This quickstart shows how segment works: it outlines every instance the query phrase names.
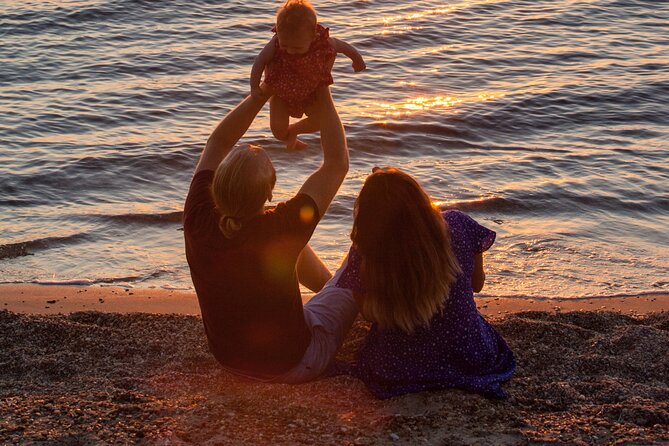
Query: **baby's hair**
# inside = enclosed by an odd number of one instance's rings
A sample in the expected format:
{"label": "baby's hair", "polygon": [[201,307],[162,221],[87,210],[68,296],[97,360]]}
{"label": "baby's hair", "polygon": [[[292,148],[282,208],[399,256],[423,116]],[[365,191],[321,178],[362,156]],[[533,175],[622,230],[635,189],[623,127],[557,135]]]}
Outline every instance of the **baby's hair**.
{"label": "baby's hair", "polygon": [[311,29],[315,30],[317,22],[317,15],[315,10],[309,0],[288,0],[277,10],[276,23],[276,30],[283,32],[294,33],[306,29]]}

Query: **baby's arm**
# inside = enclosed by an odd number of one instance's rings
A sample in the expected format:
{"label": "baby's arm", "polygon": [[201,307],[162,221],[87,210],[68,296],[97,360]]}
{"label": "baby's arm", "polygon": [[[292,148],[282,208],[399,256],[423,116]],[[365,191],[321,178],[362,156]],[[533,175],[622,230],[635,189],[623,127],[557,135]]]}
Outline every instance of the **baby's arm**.
{"label": "baby's arm", "polygon": [[331,43],[337,52],[338,53],[342,53],[352,60],[352,65],[355,72],[359,72],[366,69],[366,65],[362,57],[358,51],[351,45],[341,40],[330,37]]}
{"label": "baby's arm", "polygon": [[260,84],[263,72],[265,68],[273,58],[275,54],[276,38],[277,40],[276,34],[263,49],[256,58],[251,71],[250,81],[251,93],[254,97],[264,97],[263,93],[260,88]]}

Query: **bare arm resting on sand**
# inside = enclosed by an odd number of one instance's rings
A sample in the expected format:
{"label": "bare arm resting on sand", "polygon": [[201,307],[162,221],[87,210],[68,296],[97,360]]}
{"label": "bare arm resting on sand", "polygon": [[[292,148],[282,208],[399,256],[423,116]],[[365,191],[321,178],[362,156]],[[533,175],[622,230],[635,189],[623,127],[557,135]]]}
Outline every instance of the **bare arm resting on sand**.
{"label": "bare arm resting on sand", "polygon": [[330,38],[330,42],[337,52],[345,55],[352,60],[352,66],[355,72],[359,72],[366,69],[366,65],[360,53],[351,45],[341,40],[334,38]]}
{"label": "bare arm resting on sand", "polygon": [[483,254],[479,252],[476,256],[474,260],[474,268],[472,274],[472,288],[475,293],[479,293],[483,288],[485,280],[485,274],[483,266]]}
{"label": "bare arm resting on sand", "polygon": [[348,171],[349,163],[348,150],[343,127],[335,107],[328,87],[321,87],[317,92],[314,107],[314,116],[320,124],[321,145],[323,152],[323,160],[321,165],[305,182],[299,192],[311,196],[317,205],[319,216],[323,216],[342,183]]}
{"label": "bare arm resting on sand", "polygon": [[256,58],[251,70],[250,81],[250,87],[251,95],[259,98],[265,95],[261,89],[260,86],[262,75],[266,67],[274,57],[276,48],[276,34],[263,49]]}
{"label": "bare arm resting on sand", "polygon": [[261,97],[248,96],[235,108],[226,115],[210,136],[200,157],[195,173],[204,170],[215,170],[220,163],[246,132],[258,113],[264,105],[267,99],[263,94]]}

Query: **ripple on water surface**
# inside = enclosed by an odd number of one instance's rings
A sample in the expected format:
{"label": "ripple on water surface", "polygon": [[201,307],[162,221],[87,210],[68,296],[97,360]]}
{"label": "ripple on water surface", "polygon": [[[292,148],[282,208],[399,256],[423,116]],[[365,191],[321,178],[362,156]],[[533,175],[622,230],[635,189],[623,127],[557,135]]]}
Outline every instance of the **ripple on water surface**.
{"label": "ripple on water surface", "polygon": [[[311,241],[332,269],[348,249],[353,203],[365,177],[373,165],[395,165],[415,175],[442,207],[462,209],[499,233],[489,257],[487,294],[525,296],[612,295],[669,290],[668,236],[669,202],[668,134],[669,110],[669,64],[664,33],[669,12],[656,2],[595,0],[590,2],[491,0],[420,2],[323,1],[318,4],[320,21],[331,28],[332,35],[356,45],[364,55],[369,69],[357,75],[343,56],[335,62],[333,94],[347,132],[352,170]],[[248,74],[255,55],[270,38],[276,3],[253,0],[245,3],[202,1],[149,2],[137,0],[89,1],[4,3],[0,18],[0,280],[191,286],[183,251],[181,211],[194,164],[212,127],[248,91]],[[308,151],[288,154],[270,134],[266,109],[253,125],[244,141],[261,145],[269,151],[279,172],[275,199],[288,199],[320,162],[317,136],[307,135]]]}

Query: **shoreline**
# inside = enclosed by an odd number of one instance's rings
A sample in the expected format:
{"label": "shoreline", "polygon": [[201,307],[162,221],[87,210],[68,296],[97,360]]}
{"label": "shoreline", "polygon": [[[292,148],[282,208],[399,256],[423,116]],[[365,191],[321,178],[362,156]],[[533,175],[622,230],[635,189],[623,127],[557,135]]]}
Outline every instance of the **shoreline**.
{"label": "shoreline", "polygon": [[[132,313],[201,315],[195,291],[168,290],[156,288],[134,288],[107,286],[48,285],[32,284],[0,284],[0,310],[7,310],[15,313],[43,315],[54,314],[66,314],[83,311],[96,311],[108,313]],[[669,295],[657,293],[618,297],[566,298],[517,298],[491,297],[475,298],[479,310],[487,318],[528,311],[612,311],[628,315],[645,314],[669,311]],[[305,304],[314,293],[306,293],[301,296]]]}

